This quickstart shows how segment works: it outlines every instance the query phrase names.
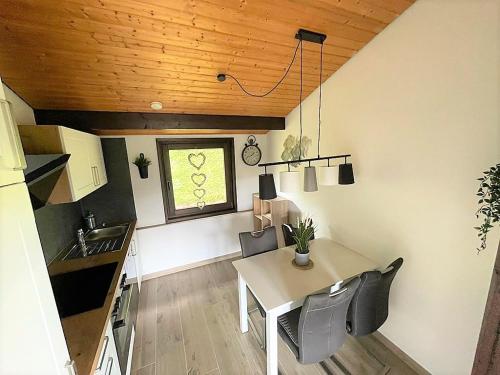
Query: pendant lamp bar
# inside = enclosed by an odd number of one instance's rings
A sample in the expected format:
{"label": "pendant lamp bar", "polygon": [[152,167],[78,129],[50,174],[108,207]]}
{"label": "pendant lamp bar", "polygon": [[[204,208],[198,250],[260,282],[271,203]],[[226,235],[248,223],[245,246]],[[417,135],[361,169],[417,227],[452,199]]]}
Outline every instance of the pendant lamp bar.
{"label": "pendant lamp bar", "polygon": [[344,158],[346,161],[346,158],[351,157],[351,154],[345,154],[341,155],[337,155],[320,157],[312,158],[297,160],[281,161],[265,163],[258,164],[258,167],[263,167],[279,165],[292,164],[306,162],[311,162],[323,160],[328,160],[333,159]]}

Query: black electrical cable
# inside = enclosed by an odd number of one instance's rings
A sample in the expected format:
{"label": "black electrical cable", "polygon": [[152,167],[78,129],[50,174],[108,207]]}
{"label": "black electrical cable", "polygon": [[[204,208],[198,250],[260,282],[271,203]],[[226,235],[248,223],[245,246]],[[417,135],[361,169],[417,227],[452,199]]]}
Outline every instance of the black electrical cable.
{"label": "black electrical cable", "polygon": [[320,72],[319,93],[319,97],[318,118],[318,157],[320,157],[320,148],[321,128],[321,114],[322,94],[322,75],[323,55],[323,43],[321,43],[320,52]]}
{"label": "black electrical cable", "polygon": [[303,77],[302,73],[303,67],[303,58],[302,60],[303,54],[302,41],[300,41],[300,85],[299,106],[299,114],[300,112],[299,118],[300,126],[299,147],[299,156],[298,160],[300,161],[301,160],[302,148],[302,101],[303,81]]}
{"label": "black electrical cable", "polygon": [[231,75],[226,73],[225,76],[231,78],[236,82],[243,92],[250,96],[255,97],[264,97],[272,93],[282,82],[285,79],[289,72],[295,60],[296,56],[299,46],[300,45],[302,44],[302,40],[299,40],[296,47],[294,52],[293,57],[284,74],[280,80],[267,92],[263,94],[255,94],[248,91],[247,91],[237,79],[237,78]]}

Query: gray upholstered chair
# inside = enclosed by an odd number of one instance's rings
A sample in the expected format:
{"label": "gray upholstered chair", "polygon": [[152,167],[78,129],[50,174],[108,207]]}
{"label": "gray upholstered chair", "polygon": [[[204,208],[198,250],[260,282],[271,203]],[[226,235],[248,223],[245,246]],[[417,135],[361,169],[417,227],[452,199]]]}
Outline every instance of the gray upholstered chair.
{"label": "gray upholstered chair", "polygon": [[349,308],[347,318],[347,328],[349,333],[354,336],[362,336],[370,334],[379,329],[386,320],[388,316],[388,310],[390,287],[395,276],[403,263],[403,258],[398,258],[386,268],[383,272],[377,271],[372,271],[364,272],[360,277],[361,282],[358,289],[354,295]]}
{"label": "gray upholstered chair", "polygon": [[[284,238],[285,246],[290,246],[295,245],[295,241],[293,237],[293,232],[296,228],[293,226],[289,224],[282,224],[282,230]],[[312,241],[314,238],[314,232],[311,238]]]}
{"label": "gray upholstered chair", "polygon": [[[276,230],[274,226],[270,226],[261,231],[251,232],[243,232],[239,233],[239,236],[242,253],[242,257],[244,258],[256,255],[278,249],[278,244]],[[256,335],[262,349],[265,349],[265,337],[261,340],[249,314],[256,310],[255,309],[248,311],[248,320],[252,328]],[[254,298],[258,309],[262,317],[265,318],[266,314],[263,308],[256,298]],[[265,334],[265,328],[264,330],[264,336]]]}
{"label": "gray upholstered chair", "polygon": [[359,278],[355,278],[345,284],[338,290],[332,293],[325,293],[308,296],[302,307],[291,311],[278,317],[278,332],[296,356],[299,362],[303,364],[318,363],[332,356],[343,344],[347,336],[346,325],[346,314],[352,298],[360,282]]}
{"label": "gray upholstered chair", "polygon": [[276,230],[274,226],[270,226],[261,231],[249,232],[243,232],[239,233],[239,236],[242,253],[242,257],[244,258],[256,255],[273,250],[275,250],[278,248],[278,244]]}

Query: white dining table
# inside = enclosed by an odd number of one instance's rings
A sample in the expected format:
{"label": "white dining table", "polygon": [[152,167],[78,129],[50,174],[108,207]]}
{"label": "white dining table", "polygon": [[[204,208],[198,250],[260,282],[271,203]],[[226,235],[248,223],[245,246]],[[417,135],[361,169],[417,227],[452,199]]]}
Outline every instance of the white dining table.
{"label": "white dining table", "polygon": [[376,269],[379,265],[357,252],[329,239],[320,238],[310,241],[310,258],[314,264],[311,269],[300,269],[293,266],[291,262],[294,257],[294,246],[286,247],[232,262],[238,273],[239,312],[241,333],[248,332],[247,299],[247,286],[266,312],[266,335],[267,375],[278,375],[278,341],[277,318],[283,314],[301,306],[307,296],[332,286],[368,270]]}

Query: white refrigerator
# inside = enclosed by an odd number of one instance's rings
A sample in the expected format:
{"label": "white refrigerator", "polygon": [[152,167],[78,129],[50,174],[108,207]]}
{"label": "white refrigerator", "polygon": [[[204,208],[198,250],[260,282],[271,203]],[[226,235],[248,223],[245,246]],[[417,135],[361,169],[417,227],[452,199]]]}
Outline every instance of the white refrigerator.
{"label": "white refrigerator", "polygon": [[37,230],[27,187],[24,181],[23,170],[26,165],[16,125],[11,114],[9,104],[2,95],[4,91],[0,90],[0,375],[66,375],[75,373],[67,348]]}

